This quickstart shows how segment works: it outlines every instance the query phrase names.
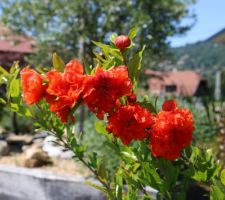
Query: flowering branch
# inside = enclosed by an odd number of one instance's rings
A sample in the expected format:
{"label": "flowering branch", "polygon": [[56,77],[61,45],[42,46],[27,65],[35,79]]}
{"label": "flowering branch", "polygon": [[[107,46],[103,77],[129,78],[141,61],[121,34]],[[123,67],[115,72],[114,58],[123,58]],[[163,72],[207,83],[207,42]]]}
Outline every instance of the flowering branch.
{"label": "flowering branch", "polygon": [[[209,153],[191,145],[194,128],[194,122],[192,114],[188,109],[180,107],[174,99],[163,102],[162,109],[158,112],[155,106],[146,98],[139,102],[136,93],[144,48],[137,52],[133,57],[129,57],[124,52],[132,49],[132,40],[137,32],[134,28],[128,36],[119,36],[108,45],[97,42],[93,42],[102,50],[100,54],[95,53],[95,67],[84,67],[78,60],[74,59],[65,64],[57,54],[53,54],[53,68],[46,73],[40,73],[27,67],[23,69],[20,73],[23,100],[28,106],[21,104],[19,85],[20,81],[17,77],[18,69],[14,70],[15,74],[6,74],[8,88],[12,88],[16,84],[19,92],[8,91],[8,103],[12,108],[12,103],[17,105],[15,112],[37,119],[35,123],[39,128],[43,128],[53,132],[63,147],[74,152],[76,158],[80,161],[89,169],[103,186],[91,184],[95,187],[106,193],[107,197],[112,200],[129,199],[138,199],[140,195],[145,199],[150,199],[146,187],[150,186],[158,191],[157,199],[185,199],[186,192],[190,180],[206,183],[211,185],[211,198],[224,194],[225,173]],[[116,170],[112,172],[105,168],[104,164],[97,154],[87,155],[85,145],[78,141],[77,136],[73,133],[72,128],[76,120],[74,115],[78,107],[86,105],[99,120],[105,121],[99,125],[100,132],[105,136],[107,143],[120,160]],[[33,109],[35,104],[38,109]]]}

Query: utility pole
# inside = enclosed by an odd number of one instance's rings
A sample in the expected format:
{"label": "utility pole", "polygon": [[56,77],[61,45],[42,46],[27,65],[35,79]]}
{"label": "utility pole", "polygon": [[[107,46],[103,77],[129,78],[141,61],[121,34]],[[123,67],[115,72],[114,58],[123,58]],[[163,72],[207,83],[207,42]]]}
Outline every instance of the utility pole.
{"label": "utility pole", "polygon": [[[80,110],[80,116],[79,127],[79,131],[82,132],[83,132],[84,128],[85,113],[85,109],[84,105],[81,105]],[[81,61],[84,55],[84,39],[81,35],[80,39],[79,44],[80,42],[79,49],[79,56],[78,56],[80,60]]]}
{"label": "utility pole", "polygon": [[215,86],[214,97],[216,101],[219,101],[221,98],[221,71],[219,70],[217,70],[215,76]]}

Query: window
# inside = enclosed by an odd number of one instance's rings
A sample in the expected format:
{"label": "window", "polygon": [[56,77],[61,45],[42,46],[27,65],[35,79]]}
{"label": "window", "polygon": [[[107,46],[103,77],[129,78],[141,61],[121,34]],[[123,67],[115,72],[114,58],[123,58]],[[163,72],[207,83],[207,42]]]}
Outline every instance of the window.
{"label": "window", "polygon": [[176,85],[166,85],[165,87],[165,91],[168,92],[175,92],[177,88]]}

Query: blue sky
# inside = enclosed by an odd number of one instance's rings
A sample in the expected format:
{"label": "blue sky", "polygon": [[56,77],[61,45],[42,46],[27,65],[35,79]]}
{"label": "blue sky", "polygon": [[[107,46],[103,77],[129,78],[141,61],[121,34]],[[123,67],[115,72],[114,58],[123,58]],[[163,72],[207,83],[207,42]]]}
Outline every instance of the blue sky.
{"label": "blue sky", "polygon": [[225,28],[225,0],[198,0],[197,4],[194,5],[190,7],[190,10],[193,11],[197,14],[197,21],[194,27],[184,35],[182,36],[173,36],[175,37],[169,39],[171,42],[171,46],[176,47],[182,46],[188,43],[192,43],[206,39],[216,33]]}

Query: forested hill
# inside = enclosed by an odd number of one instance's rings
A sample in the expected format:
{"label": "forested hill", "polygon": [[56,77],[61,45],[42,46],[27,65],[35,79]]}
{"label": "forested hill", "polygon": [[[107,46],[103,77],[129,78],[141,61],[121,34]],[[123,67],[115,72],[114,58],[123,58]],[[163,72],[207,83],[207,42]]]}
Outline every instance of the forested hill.
{"label": "forested hill", "polygon": [[211,42],[198,42],[198,43],[186,45],[187,46],[177,48],[173,48],[172,51],[174,54],[173,62],[177,65],[179,69],[190,69],[201,70],[213,71],[216,69],[221,68],[225,69],[225,45],[223,44],[218,44]]}

